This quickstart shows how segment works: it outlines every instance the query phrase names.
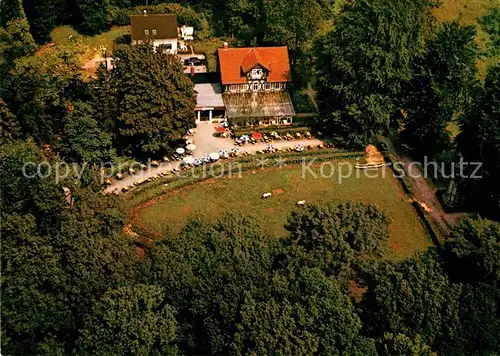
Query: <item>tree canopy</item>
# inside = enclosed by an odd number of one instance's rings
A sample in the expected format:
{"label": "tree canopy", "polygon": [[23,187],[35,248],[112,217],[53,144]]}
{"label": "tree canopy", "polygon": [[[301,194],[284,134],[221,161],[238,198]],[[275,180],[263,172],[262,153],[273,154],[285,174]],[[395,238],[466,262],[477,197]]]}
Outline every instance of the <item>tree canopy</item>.
{"label": "tree canopy", "polygon": [[415,71],[415,77],[411,84],[410,92],[406,106],[407,119],[404,123],[403,137],[424,155],[433,156],[452,147],[451,135],[447,127],[449,123],[462,116],[472,102],[471,97],[476,85],[476,68],[477,48],[474,42],[475,30],[473,26],[461,26],[456,22],[442,24],[435,37],[427,45],[426,53]]}
{"label": "tree canopy", "polygon": [[100,299],[96,301],[92,309],[92,313],[86,321],[82,334],[78,341],[79,348],[86,354],[150,354],[165,355],[176,354],[176,349],[173,343],[176,333],[175,310],[165,303],[165,291],[158,287],[138,284],[134,286],[127,286],[106,292]]}
{"label": "tree canopy", "polygon": [[476,208],[487,216],[496,218],[500,218],[500,189],[497,182],[500,178],[500,158],[498,151],[500,144],[500,99],[499,95],[500,89],[500,65],[489,67],[483,88],[478,88],[475,94],[473,103],[460,120],[461,131],[456,140],[459,148],[468,162],[478,162],[481,166],[477,176],[481,176],[482,178],[469,181],[465,189],[472,196],[472,200]]}
{"label": "tree canopy", "polygon": [[384,212],[375,207],[359,203],[349,202],[345,204],[327,204],[320,206],[314,205],[293,213],[288,220],[287,229],[290,233],[289,239],[294,256],[302,256],[306,265],[318,266],[329,273],[336,275],[342,272],[350,271],[350,264],[354,263],[357,258],[381,257],[386,249],[389,232],[387,228],[390,220]]}
{"label": "tree canopy", "polygon": [[[378,206],[348,201],[324,201],[295,208],[288,218],[284,236],[275,236],[244,211],[221,215],[216,221],[199,217],[188,222],[182,231],[152,238],[130,224],[131,196],[104,195],[97,178],[99,162],[166,155],[194,124],[195,92],[178,59],[149,44],[113,47],[113,68],[99,67],[96,78],[82,75],[83,41],[41,46],[34,43],[48,42],[52,28],[65,23],[91,36],[117,24],[128,24],[128,15],[142,12],[144,4],[138,0],[5,0],[0,2],[0,225],[2,245],[1,284],[2,352],[9,355],[212,354],[438,355],[500,355],[499,223],[488,219],[500,217],[500,94],[500,65],[489,67],[484,83],[477,80],[475,62],[478,56],[474,28],[454,22],[436,26],[430,13],[436,2],[429,0],[368,0],[346,1],[322,0],[185,0],[178,4],[152,0],[147,11],[176,13],[179,23],[192,25],[203,39],[215,33],[242,45],[288,45],[299,85],[319,101],[319,130],[334,137],[336,147],[360,146],[387,132],[418,149],[420,154],[436,155],[449,148],[469,162],[479,162],[481,179],[458,182],[481,216],[468,215],[440,245],[400,260],[394,260],[388,243],[389,231],[394,235],[390,216]],[[482,23],[495,45],[497,11],[490,11]],[[459,122],[461,133],[453,140],[446,126]]]}
{"label": "tree canopy", "polygon": [[117,126],[118,130],[118,145],[123,153],[155,153],[164,151],[170,148],[172,143],[184,136],[187,130],[195,126],[194,109],[196,103],[192,83],[187,76],[183,74],[183,68],[180,62],[174,56],[166,54],[159,50],[155,52],[150,45],[138,45],[136,46],[121,46],[114,52],[115,62],[115,68],[112,73],[111,81],[116,91],[116,100],[119,109]]}
{"label": "tree canopy", "polygon": [[[117,208],[115,198],[105,197],[71,177],[61,182],[55,181],[56,162],[50,162],[33,142],[11,141],[0,146],[0,172],[2,177],[1,216],[2,244],[2,347],[10,354],[71,353],[84,317],[89,313],[91,300],[109,288],[120,284],[134,273],[131,267],[135,262],[134,250],[119,234],[123,221],[123,215]],[[70,187],[73,203],[71,208],[64,197],[63,186]]]}
{"label": "tree canopy", "polygon": [[345,146],[360,146],[378,134],[384,134],[388,132],[395,118],[395,114],[402,108],[402,90],[413,77],[413,62],[423,54],[426,39],[429,35],[432,22],[431,8],[437,4],[432,1],[424,0],[412,1],[408,0],[386,1],[361,0],[346,6],[333,30],[319,41],[316,50],[318,59],[316,65],[317,75],[318,101],[321,113],[321,125],[327,132],[339,137]]}
{"label": "tree canopy", "polygon": [[112,143],[111,138],[107,132],[100,129],[98,124],[94,117],[95,112],[90,104],[82,102],[76,102],[66,120],[64,128],[64,140],[62,144],[61,151],[62,155],[69,161],[94,164],[110,161],[114,154],[112,150]]}

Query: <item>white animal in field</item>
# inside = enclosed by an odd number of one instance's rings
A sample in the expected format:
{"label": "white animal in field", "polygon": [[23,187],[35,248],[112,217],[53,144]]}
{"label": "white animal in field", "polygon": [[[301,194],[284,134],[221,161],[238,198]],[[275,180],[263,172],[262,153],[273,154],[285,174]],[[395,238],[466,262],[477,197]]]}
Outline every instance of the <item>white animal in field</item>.
{"label": "white animal in field", "polygon": [[297,206],[305,206],[306,205],[306,201],[304,200],[299,201],[297,202]]}
{"label": "white animal in field", "polygon": [[262,199],[266,199],[271,197],[272,195],[272,194],[268,192],[266,194],[265,192],[262,196]]}

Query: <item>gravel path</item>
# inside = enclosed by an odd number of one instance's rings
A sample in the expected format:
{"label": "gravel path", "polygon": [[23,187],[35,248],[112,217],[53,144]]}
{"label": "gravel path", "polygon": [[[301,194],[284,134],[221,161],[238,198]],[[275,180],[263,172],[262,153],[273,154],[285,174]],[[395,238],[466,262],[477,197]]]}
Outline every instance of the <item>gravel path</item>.
{"label": "gravel path", "polygon": [[[208,122],[200,122],[197,127],[193,139],[197,147],[193,154],[193,158],[200,158],[210,153],[222,150],[229,150],[236,147],[232,140],[214,137],[215,129],[214,125]],[[121,193],[122,189],[127,186],[131,186],[136,182],[148,178],[165,170],[171,170],[180,166],[180,161],[174,162],[163,162],[156,168],[149,166],[147,170],[137,171],[135,175],[124,174],[124,178],[121,180],[112,179],[112,184],[103,191],[106,193]],[[305,145],[319,145],[322,141],[315,139],[298,139],[289,141],[276,141],[271,144],[276,148],[282,149],[296,146],[298,144]],[[255,144],[247,144],[238,148],[242,151],[250,153],[254,153],[258,151],[266,149],[269,143],[257,143]]]}

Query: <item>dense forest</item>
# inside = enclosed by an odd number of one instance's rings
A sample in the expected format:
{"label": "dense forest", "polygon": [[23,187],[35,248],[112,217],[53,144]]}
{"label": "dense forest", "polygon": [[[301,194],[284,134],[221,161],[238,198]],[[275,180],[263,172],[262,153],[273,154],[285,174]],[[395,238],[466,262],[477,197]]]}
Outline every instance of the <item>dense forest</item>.
{"label": "dense forest", "polygon": [[[1,345],[3,355],[230,354],[419,355],[492,355],[500,353],[500,143],[500,64],[490,65],[482,79],[476,65],[480,58],[500,54],[500,11],[494,9],[480,20],[491,39],[486,52],[477,47],[476,28],[456,22],[437,23],[431,12],[441,4],[430,0],[187,0],[173,3],[127,0],[3,0],[0,4],[0,149],[2,273],[1,285]],[[96,35],[118,25],[129,25],[129,16],[144,11],[177,14],[180,23],[189,23],[206,36],[231,38],[235,45],[288,45],[296,87],[313,89],[319,112],[313,125],[344,149],[356,149],[387,135],[410,148],[414,159],[428,157],[448,163],[458,161],[481,162],[481,180],[458,182],[470,213],[441,245],[406,260],[386,260],[390,217],[376,206],[352,202],[311,205],[293,212],[288,218],[285,237],[272,236],[248,215],[229,214],[212,223],[197,219],[189,222],[180,234],[169,234],[141,255],[123,230],[127,219],[121,196],[102,195],[98,165],[128,157],[139,159],[154,158],[169,152],[194,124],[194,86],[177,59],[144,45],[117,44],[113,51],[116,66],[111,72],[102,66],[93,78],[83,77],[76,49],[68,46],[49,46],[52,29],[69,24],[83,34]],[[60,162],[71,164],[75,172],[61,181],[52,179]],[[72,191],[70,208],[62,192],[64,186]],[[451,135],[450,122],[457,126],[459,134]]]}

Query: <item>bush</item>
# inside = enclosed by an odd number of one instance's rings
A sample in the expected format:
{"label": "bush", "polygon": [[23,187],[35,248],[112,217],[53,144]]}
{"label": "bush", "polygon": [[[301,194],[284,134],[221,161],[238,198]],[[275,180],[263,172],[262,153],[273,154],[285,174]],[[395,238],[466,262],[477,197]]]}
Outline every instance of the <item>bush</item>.
{"label": "bush", "polygon": [[125,26],[130,25],[130,9],[125,9],[119,8],[115,6],[111,6],[109,11],[109,15],[110,17],[109,21],[111,25],[120,26]]}

